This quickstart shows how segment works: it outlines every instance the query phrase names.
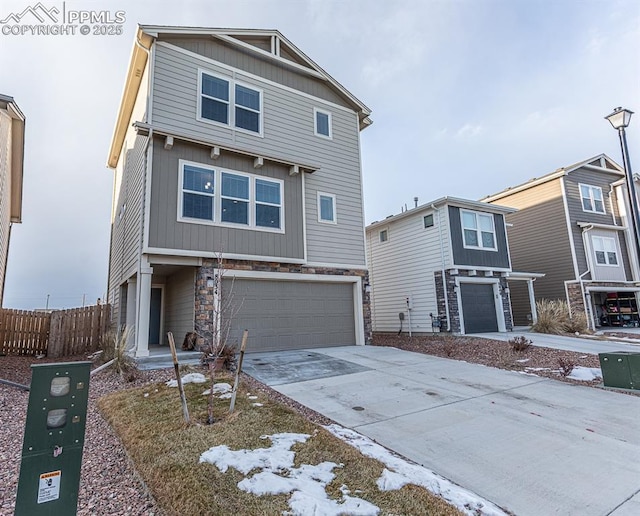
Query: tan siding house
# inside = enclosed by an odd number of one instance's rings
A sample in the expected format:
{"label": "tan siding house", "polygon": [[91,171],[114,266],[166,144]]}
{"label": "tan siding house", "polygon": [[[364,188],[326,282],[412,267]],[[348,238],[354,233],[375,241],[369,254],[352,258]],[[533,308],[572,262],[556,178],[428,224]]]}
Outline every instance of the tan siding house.
{"label": "tan siding house", "polygon": [[5,280],[12,224],[22,222],[22,199],[23,177],[24,147],[25,118],[12,97],[0,94],[0,306],[3,306]]}
{"label": "tan siding house", "polygon": [[[572,312],[585,312],[591,328],[605,327],[639,326],[638,303],[640,272],[627,216],[623,169],[607,156],[602,154],[487,197],[482,201],[517,208],[517,212],[507,215],[509,242],[514,267],[537,270],[546,274],[536,282],[536,299],[566,299]],[[528,305],[521,300],[522,296],[517,295],[512,298],[515,324],[530,324]]]}
{"label": "tan siding house", "polygon": [[[114,177],[109,283],[109,299],[121,328],[134,327],[133,343],[137,357],[149,355],[149,346],[166,346],[168,330],[180,341],[187,332],[196,332],[201,345],[211,338],[213,306],[233,296],[239,300],[229,339],[237,340],[245,327],[250,331],[252,351],[363,344],[370,336],[359,133],[371,123],[369,109],[276,30],[187,28],[183,27],[139,26],[108,158]],[[214,293],[214,278],[224,272],[223,291]]]}

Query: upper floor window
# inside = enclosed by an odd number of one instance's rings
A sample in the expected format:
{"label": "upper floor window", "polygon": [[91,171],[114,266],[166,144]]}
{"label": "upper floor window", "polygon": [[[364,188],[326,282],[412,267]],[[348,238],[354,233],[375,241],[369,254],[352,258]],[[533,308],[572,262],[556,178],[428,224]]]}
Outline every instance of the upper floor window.
{"label": "upper floor window", "polygon": [[461,210],[461,218],[463,234],[464,247],[469,248],[492,250],[497,250],[493,215],[463,210]]}
{"label": "upper floor window", "polygon": [[381,243],[384,242],[388,241],[388,237],[389,237],[387,228],[379,232],[379,240]]}
{"label": "upper floor window", "polygon": [[579,184],[583,211],[601,213],[605,213],[602,190],[600,187],[582,184]]}
{"label": "upper floor window", "polygon": [[597,265],[607,265],[616,266],[620,263],[618,261],[616,244],[614,239],[607,237],[593,236],[592,239]]}
{"label": "upper floor window", "polygon": [[318,221],[328,223],[337,223],[336,212],[336,200],[335,195],[318,192]]}
{"label": "upper floor window", "polygon": [[314,131],[315,135],[325,137],[331,139],[332,137],[332,118],[330,112],[314,108],[314,112],[315,126]]}
{"label": "upper floor window", "polygon": [[424,228],[434,227],[434,218],[433,214],[428,214],[423,217],[423,222]]}
{"label": "upper floor window", "polygon": [[210,223],[263,230],[284,230],[282,193],[284,184],[280,180],[233,171],[221,170],[202,164],[193,163],[180,160],[180,188],[178,203],[178,219],[184,222]]}
{"label": "upper floor window", "polygon": [[262,91],[244,84],[239,83],[230,79],[214,75],[200,70],[200,83],[199,106],[198,118],[203,120],[226,125],[261,135],[262,131]]}

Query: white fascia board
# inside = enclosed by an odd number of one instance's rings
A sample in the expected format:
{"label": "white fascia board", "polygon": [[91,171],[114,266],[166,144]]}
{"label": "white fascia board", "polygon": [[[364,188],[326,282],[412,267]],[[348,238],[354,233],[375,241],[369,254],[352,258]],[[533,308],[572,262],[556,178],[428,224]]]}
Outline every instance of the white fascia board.
{"label": "white fascia board", "polygon": [[372,230],[382,225],[388,224],[418,214],[431,211],[435,208],[440,208],[448,205],[458,207],[470,209],[476,211],[498,214],[509,214],[518,211],[518,209],[504,206],[491,204],[481,201],[477,201],[447,196],[428,202],[417,207],[408,210],[400,214],[388,217],[380,221],[373,222],[366,227],[366,231]]}
{"label": "white fascia board", "polygon": [[205,140],[197,138],[187,134],[179,133],[172,129],[167,129],[155,124],[143,123],[133,123],[136,130],[143,132],[148,132],[154,135],[166,136],[170,136],[175,139],[209,147],[216,147],[221,150],[244,155],[254,158],[260,157],[270,161],[288,166],[297,166],[304,171],[314,172],[320,169],[320,165],[306,163],[296,163],[290,160],[279,157],[266,154],[264,152],[256,153],[256,151],[249,148],[234,147],[227,145],[222,145],[213,140]]}
{"label": "white fascia board", "polygon": [[[170,249],[151,247],[148,246],[143,248],[142,253],[146,255],[156,255],[177,256],[188,257],[211,258],[219,258],[221,254],[214,251],[198,251],[190,250]],[[287,257],[253,255],[226,253],[222,253],[222,258],[227,259],[266,262],[279,262],[300,265],[306,265],[305,260]]]}
{"label": "white fascia board", "polygon": [[544,273],[535,273],[519,271],[513,271],[508,274],[507,280],[523,280],[536,279],[541,278],[547,275]]}

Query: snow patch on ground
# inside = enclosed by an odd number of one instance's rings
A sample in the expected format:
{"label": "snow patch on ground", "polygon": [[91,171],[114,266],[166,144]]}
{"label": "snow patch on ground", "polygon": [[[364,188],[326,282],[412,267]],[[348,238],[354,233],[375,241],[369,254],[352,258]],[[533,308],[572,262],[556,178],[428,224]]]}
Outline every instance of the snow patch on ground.
{"label": "snow patch on ground", "polygon": [[[190,373],[180,378],[183,385],[189,383],[205,383],[206,379],[204,375],[200,373]],[[173,379],[166,382],[167,387],[177,387],[177,380]]]}
{"label": "snow patch on ground", "polygon": [[446,500],[464,513],[471,516],[506,516],[505,512],[490,502],[421,466],[410,463],[367,438],[353,431],[334,424],[324,427],[331,433],[359,450],[364,455],[382,462],[386,467],[377,483],[380,490],[396,490],[407,484],[414,484],[425,488]]}
{"label": "snow patch on ground", "polygon": [[268,436],[261,436],[262,439],[270,439],[273,445],[269,448],[231,450],[225,445],[213,447],[201,455],[199,462],[208,462],[216,466],[222,472],[226,472],[230,466],[246,475],[254,469],[262,469],[262,471],[237,483],[240,489],[258,496],[292,493],[289,502],[292,515],[306,516],[311,514],[331,516],[345,514],[366,516],[379,514],[379,508],[364,500],[346,495],[344,489],[342,500],[332,500],[327,497],[325,488],[335,477],[333,469],[340,466],[332,462],[324,462],[314,466],[304,464],[297,468],[293,468],[295,453],[290,449],[294,444],[306,442],[311,436],[307,434],[281,433]]}
{"label": "snow patch on ground", "polygon": [[602,378],[602,373],[600,368],[591,368],[580,366],[575,366],[572,371],[567,377],[575,380],[584,381],[590,381]]}

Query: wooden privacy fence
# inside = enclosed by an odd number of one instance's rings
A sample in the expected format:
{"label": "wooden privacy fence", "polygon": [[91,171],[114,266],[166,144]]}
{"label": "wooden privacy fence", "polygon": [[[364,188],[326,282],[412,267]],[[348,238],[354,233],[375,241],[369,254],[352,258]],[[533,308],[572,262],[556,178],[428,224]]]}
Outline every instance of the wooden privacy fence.
{"label": "wooden privacy fence", "polygon": [[110,305],[95,305],[87,307],[57,311],[50,313],[0,309],[0,351],[5,354],[33,355],[44,354],[50,357],[60,357],[80,354],[97,350],[101,347],[102,341],[110,325]]}

